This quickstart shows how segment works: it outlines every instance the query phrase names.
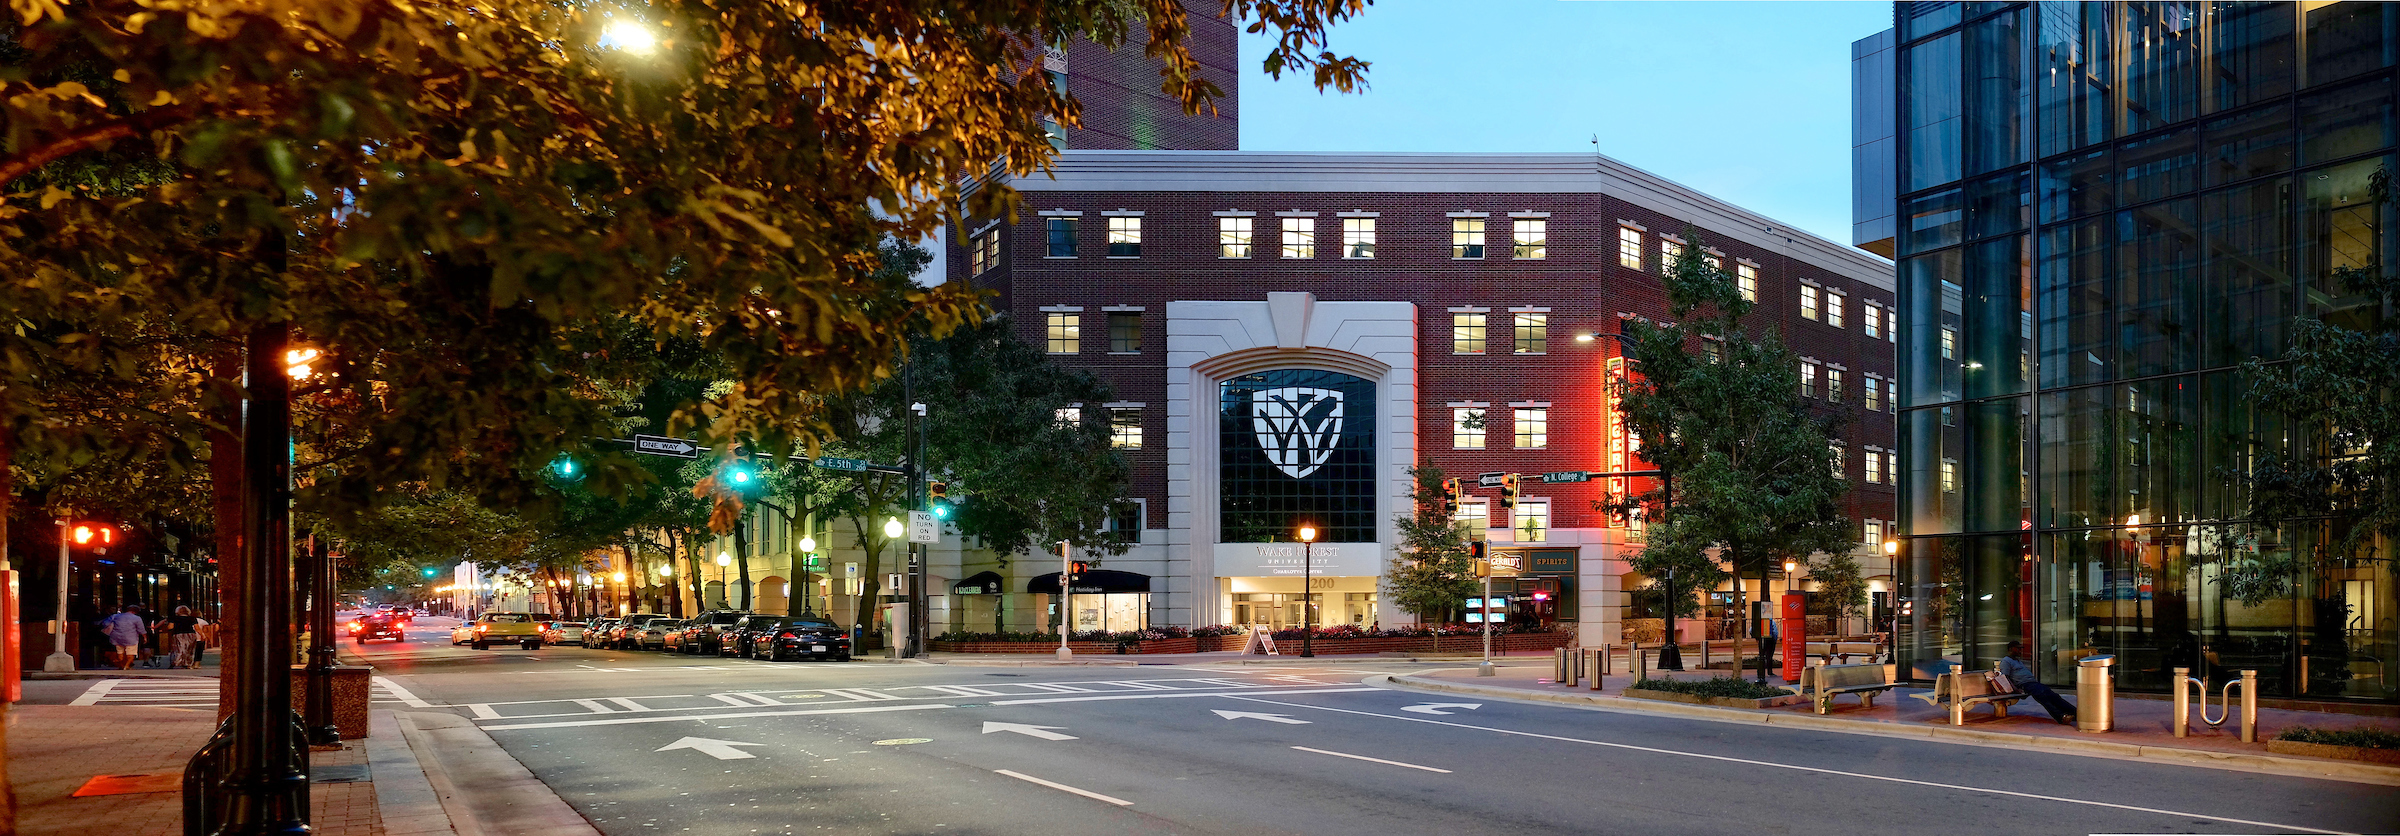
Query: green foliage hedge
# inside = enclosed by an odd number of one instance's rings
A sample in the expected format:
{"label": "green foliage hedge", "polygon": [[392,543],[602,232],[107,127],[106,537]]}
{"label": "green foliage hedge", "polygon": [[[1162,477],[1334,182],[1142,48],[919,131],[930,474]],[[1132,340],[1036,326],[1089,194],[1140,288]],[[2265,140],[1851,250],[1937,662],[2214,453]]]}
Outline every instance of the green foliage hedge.
{"label": "green foliage hedge", "polygon": [[1754,681],[1736,677],[1723,676],[1704,680],[1676,680],[1642,679],[1630,686],[1636,689],[1685,694],[1703,697],[1718,697],[1744,699],[1760,699],[1787,696],[1793,692],[1784,688],[1760,684]]}
{"label": "green foliage hedge", "polygon": [[2346,729],[2330,729],[2300,726],[2283,731],[2276,739],[2285,741],[2377,749],[2400,749],[2400,733],[2376,728]]}

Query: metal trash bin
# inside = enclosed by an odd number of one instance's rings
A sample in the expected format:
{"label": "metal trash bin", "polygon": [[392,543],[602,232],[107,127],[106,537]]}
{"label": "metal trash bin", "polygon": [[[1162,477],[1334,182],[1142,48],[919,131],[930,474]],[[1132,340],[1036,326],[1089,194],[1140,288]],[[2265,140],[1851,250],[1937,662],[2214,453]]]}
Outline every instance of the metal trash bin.
{"label": "metal trash bin", "polygon": [[2077,698],[2076,713],[2076,725],[2080,732],[2111,732],[2114,726],[2113,709],[2114,690],[2113,681],[2113,669],[2116,663],[2113,655],[2093,655],[2077,660],[2076,683]]}

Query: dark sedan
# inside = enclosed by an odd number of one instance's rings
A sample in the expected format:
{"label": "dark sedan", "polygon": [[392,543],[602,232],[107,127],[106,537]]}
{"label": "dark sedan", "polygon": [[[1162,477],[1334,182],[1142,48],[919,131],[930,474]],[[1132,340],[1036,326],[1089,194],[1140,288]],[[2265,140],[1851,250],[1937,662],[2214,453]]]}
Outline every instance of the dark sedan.
{"label": "dark sedan", "polygon": [[769,633],[789,617],[784,615],[750,614],[742,617],[719,632],[718,655],[722,657],[747,656],[753,641],[762,633]]}
{"label": "dark sedan", "polygon": [[840,627],[825,619],[811,616],[791,616],[760,624],[744,648],[751,658],[778,661],[793,659],[812,659],[838,661],[849,661],[851,657],[850,637]]}

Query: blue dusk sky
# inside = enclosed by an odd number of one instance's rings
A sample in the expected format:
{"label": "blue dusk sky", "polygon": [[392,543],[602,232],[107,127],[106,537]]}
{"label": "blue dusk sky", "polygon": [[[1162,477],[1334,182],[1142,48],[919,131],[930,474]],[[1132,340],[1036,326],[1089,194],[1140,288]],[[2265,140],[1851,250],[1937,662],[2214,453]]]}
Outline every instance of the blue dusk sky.
{"label": "blue dusk sky", "polygon": [[1574,2],[1558,0],[1383,0],[1330,32],[1331,51],[1370,60],[1369,89],[1359,94],[1318,93],[1304,73],[1272,81],[1259,68],[1265,40],[1245,36],[1240,91],[1241,148],[1256,151],[1598,152],[1844,245],[1850,243],[1850,44],[1891,26],[1891,4],[1879,2]]}

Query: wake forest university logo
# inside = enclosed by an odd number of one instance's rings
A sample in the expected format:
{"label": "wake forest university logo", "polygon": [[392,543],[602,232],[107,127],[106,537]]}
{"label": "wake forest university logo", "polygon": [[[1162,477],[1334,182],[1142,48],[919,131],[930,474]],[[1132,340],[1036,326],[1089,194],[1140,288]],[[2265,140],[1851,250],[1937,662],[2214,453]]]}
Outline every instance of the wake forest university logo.
{"label": "wake forest university logo", "polygon": [[1329,460],[1342,435],[1344,395],[1341,391],[1315,387],[1286,386],[1252,391],[1252,423],[1260,446],[1268,460],[1284,473],[1295,479],[1307,478]]}

